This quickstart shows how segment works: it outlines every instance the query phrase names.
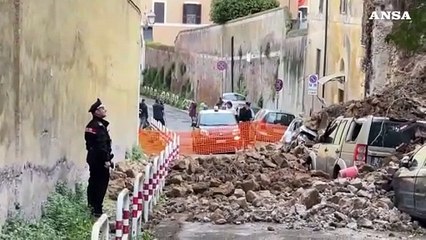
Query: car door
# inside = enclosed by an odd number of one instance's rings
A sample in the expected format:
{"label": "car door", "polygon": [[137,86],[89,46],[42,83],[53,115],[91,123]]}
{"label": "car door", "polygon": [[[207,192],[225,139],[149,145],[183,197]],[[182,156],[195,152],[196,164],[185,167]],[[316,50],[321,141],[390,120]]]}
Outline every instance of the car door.
{"label": "car door", "polygon": [[[327,165],[327,161],[328,159],[333,157],[334,158],[336,154],[333,150],[333,149],[337,149],[334,145],[334,139],[336,138],[341,119],[335,119],[329,126],[326,130],[325,134],[321,137],[320,142],[319,144],[315,144],[312,148],[316,156],[316,160],[315,165],[317,170],[321,170],[326,172],[329,173]],[[331,171],[333,170],[332,168]]]}
{"label": "car door", "polygon": [[356,140],[361,129],[362,125],[362,123],[356,122],[354,118],[349,118],[347,123],[347,127],[342,136],[342,145],[341,149],[340,158],[344,160],[345,162],[347,167],[349,167],[353,166],[354,158],[354,153],[356,144]]}
{"label": "car door", "polygon": [[[416,209],[416,198],[419,202],[418,207],[420,209],[424,208],[424,203],[420,196],[424,195],[424,186],[423,181],[424,170],[420,174],[420,168],[424,168],[424,157],[422,162],[420,156],[424,154],[425,149],[423,147],[423,152],[419,156],[417,152],[411,159],[411,164],[409,168],[402,167],[395,175],[393,179],[393,185],[395,193],[395,201],[397,206],[400,210],[412,213],[415,213]],[[418,182],[415,178],[419,177]],[[418,194],[414,195],[416,191]]]}
{"label": "car door", "polygon": [[341,148],[343,141],[343,136],[345,132],[346,128],[348,124],[348,120],[347,119],[343,119],[342,121],[341,119],[339,126],[338,126],[336,135],[332,142],[332,144],[329,144],[327,158],[327,171],[330,175],[331,176],[335,178],[335,176],[336,178],[338,173],[335,172],[334,169],[336,162],[340,157],[341,152]]}
{"label": "car door", "polygon": [[426,146],[425,146],[419,150],[413,157],[413,162],[417,161],[420,168],[416,175],[415,184],[414,199],[416,212],[417,212],[423,216],[426,216]]}

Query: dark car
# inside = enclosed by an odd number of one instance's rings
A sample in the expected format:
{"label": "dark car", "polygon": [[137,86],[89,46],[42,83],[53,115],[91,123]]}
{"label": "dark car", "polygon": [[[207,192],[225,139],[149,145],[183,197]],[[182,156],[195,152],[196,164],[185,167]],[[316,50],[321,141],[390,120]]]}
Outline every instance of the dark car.
{"label": "dark car", "polygon": [[423,145],[412,157],[401,160],[401,167],[394,175],[392,182],[393,188],[395,192],[395,206],[402,211],[406,212],[410,215],[423,221],[426,221],[426,145]]}

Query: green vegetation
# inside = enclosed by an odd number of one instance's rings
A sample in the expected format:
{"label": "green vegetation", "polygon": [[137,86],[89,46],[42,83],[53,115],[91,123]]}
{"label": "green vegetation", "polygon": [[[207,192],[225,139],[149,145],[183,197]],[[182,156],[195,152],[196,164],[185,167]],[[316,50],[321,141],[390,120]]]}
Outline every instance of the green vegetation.
{"label": "green vegetation", "polygon": [[160,50],[174,52],[174,46],[170,46],[155,42],[146,42],[145,45],[146,47]]}
{"label": "green vegetation", "polygon": [[228,21],[260,12],[279,7],[279,2],[276,0],[213,0],[211,4],[210,19],[215,23],[219,24],[223,24]]}
{"label": "green vegetation", "polygon": [[131,151],[128,149],[126,149],[125,155],[125,159],[132,160],[130,161],[143,162],[145,159],[146,161],[146,155],[145,155],[139,145],[134,144],[136,145],[133,145]]}
{"label": "green vegetation", "polygon": [[91,229],[94,222],[88,209],[85,202],[85,189],[82,185],[77,184],[74,191],[67,188],[63,182],[56,186],[56,191],[50,195],[45,206],[44,205],[42,216],[40,220],[33,222],[27,221],[18,216],[15,216],[8,219],[2,229],[2,233],[0,233],[0,240],[81,240],[90,239]]}
{"label": "green vegetation", "polygon": [[408,52],[417,53],[426,51],[426,4],[420,2],[423,1],[415,1],[418,2],[414,4],[408,9],[411,19],[410,21],[395,21],[392,32],[388,35],[386,40],[393,43],[397,47]]}

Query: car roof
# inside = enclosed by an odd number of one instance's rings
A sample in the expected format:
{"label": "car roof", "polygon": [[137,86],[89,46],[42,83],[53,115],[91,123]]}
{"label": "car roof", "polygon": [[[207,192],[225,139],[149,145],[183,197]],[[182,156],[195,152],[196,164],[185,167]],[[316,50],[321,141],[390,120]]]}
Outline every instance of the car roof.
{"label": "car roof", "polygon": [[280,110],[274,110],[261,108],[263,109],[260,109],[265,111],[265,113],[269,113],[273,112],[278,113],[282,113],[291,115],[296,116],[295,114],[288,112],[287,112]]}
{"label": "car roof", "polygon": [[213,114],[211,113],[215,114],[213,113],[218,114],[234,114],[231,111],[227,110],[222,110],[222,109],[214,111],[216,110],[212,109],[209,109],[207,110],[202,110],[198,113],[201,114],[210,114],[208,113]]}

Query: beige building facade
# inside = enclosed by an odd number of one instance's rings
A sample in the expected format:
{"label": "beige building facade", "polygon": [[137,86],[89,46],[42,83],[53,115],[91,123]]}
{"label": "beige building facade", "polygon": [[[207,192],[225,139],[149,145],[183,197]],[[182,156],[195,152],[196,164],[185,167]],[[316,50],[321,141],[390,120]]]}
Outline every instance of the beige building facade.
{"label": "beige building facade", "polygon": [[355,99],[360,99],[364,97],[364,87],[365,77],[362,71],[362,59],[364,55],[364,49],[361,43],[362,29],[363,1],[335,0],[324,0],[309,0],[308,29],[308,39],[306,67],[306,75],[314,74],[318,74],[320,79],[317,93],[309,107],[314,109],[318,109],[323,105],[328,105]]}
{"label": "beige building facade", "polygon": [[[163,44],[172,46],[178,33],[183,30],[206,26],[212,24],[210,20],[210,12],[211,0],[148,0],[143,2],[143,14],[147,15],[151,12],[155,13],[155,23],[151,26],[145,28],[145,37],[146,41],[158,42]],[[307,2],[308,0],[301,1],[299,0],[279,0],[281,7],[289,7],[293,19],[297,18],[299,2]]]}

